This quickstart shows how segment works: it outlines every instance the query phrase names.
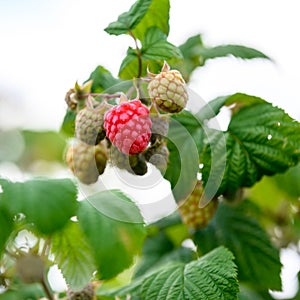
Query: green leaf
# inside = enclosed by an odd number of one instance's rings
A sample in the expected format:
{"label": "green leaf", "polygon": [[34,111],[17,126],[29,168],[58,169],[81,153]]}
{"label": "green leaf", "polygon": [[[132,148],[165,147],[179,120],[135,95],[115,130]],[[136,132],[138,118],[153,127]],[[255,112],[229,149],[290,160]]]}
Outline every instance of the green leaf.
{"label": "green leaf", "polygon": [[111,295],[120,296],[125,296],[128,292],[141,298],[147,300],[183,300],[188,299],[207,300],[224,299],[229,300],[237,299],[238,285],[236,278],[237,275],[235,265],[233,262],[233,256],[229,251],[222,247],[214,250],[208,254],[198,259],[187,264],[177,263],[167,265],[145,277],[139,280],[131,286],[113,292]]}
{"label": "green leaf", "polygon": [[195,233],[194,241],[196,244],[200,253],[206,253],[221,245],[225,246],[234,254],[236,263],[238,267],[239,280],[254,284],[256,289],[268,289],[281,290],[281,281],[280,277],[281,265],[279,255],[279,251],[271,244],[268,236],[255,219],[248,217],[242,206],[235,207],[231,207],[227,205],[220,204],[215,216],[206,228]]}
{"label": "green leaf", "polygon": [[181,51],[177,47],[170,43],[166,40],[167,36],[157,27],[152,27],[147,30],[144,38],[141,51],[143,60],[166,60],[172,58],[181,58],[182,56]]}
{"label": "green leaf", "polygon": [[102,66],[97,66],[94,71],[90,74],[90,77],[85,81],[87,82],[92,79],[92,83],[91,92],[96,93],[101,93],[115,85],[119,84],[120,80],[113,77],[111,73],[105,68]]}
{"label": "green leaf", "polygon": [[150,0],[137,0],[131,7],[128,12],[126,12],[122,14],[118,17],[117,21],[111,23],[104,29],[107,33],[115,35],[125,34],[134,29],[140,22],[143,18],[147,12],[152,1]]}
{"label": "green leaf", "polygon": [[134,257],[141,249],[145,234],[145,230],[139,210],[133,202],[121,192],[112,190],[98,193],[88,198],[84,201],[80,203],[80,208],[78,216],[80,225],[90,244],[93,250],[96,264],[101,278],[108,279],[113,277],[131,265]]}
{"label": "green leaf", "polygon": [[68,137],[74,137],[75,135],[75,126],[76,112],[72,110],[67,109],[60,129],[60,132]]}
{"label": "green leaf", "polygon": [[243,46],[241,45],[218,45],[220,46],[212,47],[203,47],[198,49],[198,53],[202,56],[204,60],[216,58],[229,56],[231,55],[238,58],[247,59],[261,58],[266,59],[270,59],[269,57],[260,51],[257,50],[252,48]]}
{"label": "green leaf", "polygon": [[66,145],[66,141],[65,137],[61,134],[57,132],[53,131],[39,131],[23,130],[22,133],[25,143],[25,148],[21,156],[18,161],[18,164],[23,168],[33,167],[32,166],[33,161],[43,160],[49,162],[63,162],[63,155]]}
{"label": "green leaf", "polygon": [[[0,229],[1,227],[0,234],[0,259],[4,251],[6,244],[7,241],[13,229],[13,221],[11,217],[7,211],[2,206],[1,201],[1,197],[0,198]],[[1,193],[0,192],[0,197],[1,195]],[[1,187],[1,182],[0,185]]]}
{"label": "green leaf", "polygon": [[134,277],[138,277],[143,275],[148,272],[164,264],[171,262],[182,262],[187,263],[195,258],[195,253],[190,249],[184,247],[180,247],[176,248],[172,241],[168,238],[164,232],[160,231],[157,235],[153,236],[149,236],[145,241],[143,247],[142,256],[135,270]]}
{"label": "green leaf", "polygon": [[[269,103],[259,98],[251,105],[246,104],[241,106],[233,116],[229,125],[227,132],[215,131],[211,131],[209,143],[206,140],[206,147],[203,153],[201,160],[204,164],[202,172],[204,184],[207,182],[211,169],[211,155],[212,153],[219,158],[219,163],[226,163],[225,174],[219,173],[219,177],[222,177],[222,182],[219,187],[218,194],[229,192],[232,193],[240,187],[250,187],[264,175],[271,175],[284,172],[289,168],[295,165],[299,162],[300,152],[300,124],[287,115],[283,110],[273,106]],[[226,153],[224,153],[224,147],[220,144],[225,137],[226,143]]]}
{"label": "green leaf", "polygon": [[41,284],[37,283],[33,283],[35,284],[24,285],[26,284],[18,284],[13,288],[9,289],[2,294],[0,294],[0,300],[37,300],[42,298],[46,296]]}
{"label": "green leaf", "polygon": [[240,292],[238,295],[238,300],[272,300],[275,298],[272,298],[268,292],[268,291],[262,295],[258,292],[253,289],[251,289],[248,287],[241,285],[240,286]]}
{"label": "green leaf", "polygon": [[148,29],[154,26],[155,26],[161,30],[166,36],[169,34],[169,13],[170,5],[169,0],[152,0],[147,12],[143,18],[133,31],[134,36],[140,40],[143,41],[144,37],[145,39],[145,34]]}
{"label": "green leaf", "polygon": [[174,68],[180,70],[181,73],[186,81],[188,82],[192,72],[198,67],[203,65],[203,61],[199,53],[198,49],[203,47],[203,43],[202,40],[201,35],[197,34],[197,35],[191,37],[186,40],[186,42],[179,46],[179,50],[180,49],[184,59],[184,61],[174,66]]}
{"label": "green leaf", "polygon": [[142,47],[139,56],[136,50],[130,47],[128,48],[126,56],[122,62],[120,67],[119,74],[120,78],[125,79],[130,79],[146,75],[146,71],[148,66],[153,72],[153,69],[157,70],[159,65],[160,69],[164,61],[173,60],[182,58],[182,54],[178,48],[166,40],[167,36],[157,27],[150,27],[145,34],[145,37],[142,43]]}
{"label": "green leaf", "polygon": [[35,227],[40,233],[49,234],[57,230],[61,229],[76,212],[77,208],[77,203],[76,199],[77,195],[77,189],[74,183],[68,179],[34,179],[23,183],[19,182],[14,183],[0,180],[3,190],[3,204],[12,215],[23,213],[26,217],[26,221],[29,223],[33,223]]}
{"label": "green leaf", "polygon": [[279,174],[274,177],[273,179],[277,186],[277,189],[279,189],[283,192],[287,193],[290,196],[295,198],[299,198],[300,196],[300,184],[299,186],[300,178],[300,165],[299,163],[294,167],[290,168],[288,171],[283,174]]}
{"label": "green leaf", "polygon": [[179,46],[184,58],[184,62],[179,64],[176,66],[181,72],[186,81],[188,81],[192,73],[196,68],[204,65],[208,59],[211,59],[221,57],[225,57],[230,55],[244,59],[252,59],[257,58],[270,59],[268,56],[258,50],[240,45],[221,45],[214,47],[207,47],[204,45],[200,33],[187,39],[183,44]]}
{"label": "green leaf", "polygon": [[55,257],[55,261],[60,269],[67,283],[72,290],[80,290],[90,282],[96,269],[93,259],[92,250],[85,238],[82,231],[77,222],[70,222],[63,230],[54,234],[51,240],[52,242],[52,246],[51,250]]}
{"label": "green leaf", "polygon": [[169,161],[168,167],[164,176],[171,184],[172,191],[176,201],[179,201],[187,197],[193,189],[196,182],[199,162],[199,155],[202,151],[203,131],[201,125],[195,117],[189,111],[184,111],[171,117],[168,135]]}
{"label": "green leaf", "polygon": [[210,101],[200,109],[200,110],[196,115],[197,119],[202,122],[210,119],[218,115],[220,111],[223,106],[227,106],[231,108],[232,113],[238,112],[241,108],[252,105],[267,102],[261,98],[254,96],[241,93],[236,93],[231,95],[218,97]]}
{"label": "green leaf", "polygon": [[[119,76],[120,78],[130,80],[134,78],[137,78],[139,74],[139,60],[136,52],[133,48],[129,47],[127,51],[127,55],[126,56],[123,60],[120,67],[119,72]],[[146,66],[144,63],[142,66],[142,72],[141,76],[144,76],[146,73]]]}

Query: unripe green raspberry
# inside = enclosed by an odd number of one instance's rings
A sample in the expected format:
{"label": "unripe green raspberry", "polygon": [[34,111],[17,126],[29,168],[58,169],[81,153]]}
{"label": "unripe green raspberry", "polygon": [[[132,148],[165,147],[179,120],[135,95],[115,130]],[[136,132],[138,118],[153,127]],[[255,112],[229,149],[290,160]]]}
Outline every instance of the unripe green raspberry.
{"label": "unripe green raspberry", "polygon": [[203,191],[202,183],[199,181],[196,185],[193,191],[188,198],[183,201],[179,205],[178,209],[182,219],[183,223],[187,225],[190,228],[197,230],[207,226],[210,221],[213,217],[216,211],[218,204],[217,199],[212,199],[205,207],[201,208],[199,206],[200,201]]}
{"label": "unripe green raspberry", "polygon": [[16,262],[16,270],[18,275],[19,275],[23,282],[28,283],[42,282],[44,275],[45,270],[45,266],[43,261],[40,256],[34,255],[29,253],[25,255],[18,258]]}
{"label": "unripe green raspberry", "polygon": [[103,127],[105,108],[100,105],[99,107],[95,108],[86,107],[79,111],[76,117],[75,127],[76,137],[80,140],[86,143],[91,145],[95,145],[99,143],[106,136],[105,131]]}
{"label": "unripe green raspberry", "polygon": [[127,170],[129,173],[137,175],[143,175],[147,173],[147,165],[145,161],[145,160],[141,154],[132,155],[128,155],[119,151],[115,146],[111,146],[109,154],[110,156],[110,163],[114,166],[118,167],[120,169]]}
{"label": "unripe green raspberry", "polygon": [[107,153],[106,146],[103,142],[95,146],[86,144],[86,143],[80,141],[72,146],[68,148],[66,155],[66,162],[70,169],[73,173],[82,183],[89,184],[95,183],[98,179],[98,176],[102,174],[106,166],[107,158]]}
{"label": "unripe green raspberry", "polygon": [[169,151],[165,143],[162,143],[158,144],[158,143],[154,146],[149,148],[144,154],[146,160],[155,166],[163,173],[166,171],[168,165]]}
{"label": "unripe green raspberry", "polygon": [[160,73],[156,75],[148,71],[148,75],[151,79],[151,80],[148,86],[148,92],[150,97],[156,104],[160,109],[166,112],[175,113],[179,112],[185,108],[188,98],[185,81],[179,71],[175,70],[170,70],[169,64],[165,63]]}
{"label": "unripe green raspberry", "polygon": [[156,142],[157,140],[161,141],[163,138],[167,136],[169,127],[169,120],[168,116],[161,116],[152,114],[150,118],[152,122],[152,126],[151,131],[152,132],[151,137],[151,142],[152,144]]}
{"label": "unripe green raspberry", "polygon": [[76,291],[76,292],[69,289],[67,292],[67,294],[68,300],[90,300],[94,299],[95,293],[92,283],[90,283],[80,291]]}

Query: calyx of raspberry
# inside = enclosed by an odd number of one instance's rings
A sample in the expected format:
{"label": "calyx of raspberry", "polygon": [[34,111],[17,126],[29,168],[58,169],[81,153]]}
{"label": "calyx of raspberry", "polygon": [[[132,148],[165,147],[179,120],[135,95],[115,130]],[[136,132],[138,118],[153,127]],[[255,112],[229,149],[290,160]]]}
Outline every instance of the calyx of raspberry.
{"label": "calyx of raspberry", "polygon": [[184,109],[188,100],[188,95],[185,82],[181,74],[178,70],[171,70],[168,64],[165,61],[161,71],[159,74],[153,74],[148,69],[148,75],[151,80],[148,86],[148,92],[151,99],[160,109],[166,112],[173,113],[177,113]]}
{"label": "calyx of raspberry", "polygon": [[127,101],[126,95],[120,98],[121,102],[119,105],[113,107],[105,113],[104,120],[104,128],[106,131],[106,135],[113,145],[117,147],[122,153],[133,155],[144,151],[148,145],[151,135],[151,129],[152,123],[149,114],[149,109],[138,99]]}

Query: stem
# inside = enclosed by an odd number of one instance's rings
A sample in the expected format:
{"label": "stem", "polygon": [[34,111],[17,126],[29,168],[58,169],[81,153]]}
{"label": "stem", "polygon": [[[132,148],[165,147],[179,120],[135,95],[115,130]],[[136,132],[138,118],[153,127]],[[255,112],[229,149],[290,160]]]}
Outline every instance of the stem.
{"label": "stem", "polygon": [[142,55],[141,50],[138,45],[137,40],[133,33],[131,32],[133,31],[129,31],[130,36],[133,38],[135,43],[137,56],[138,60],[138,73],[137,78],[140,78],[142,74]]}
{"label": "stem", "polygon": [[43,288],[46,294],[49,299],[50,300],[54,300],[54,298],[47,282],[45,278],[46,277],[44,277],[41,282]]}

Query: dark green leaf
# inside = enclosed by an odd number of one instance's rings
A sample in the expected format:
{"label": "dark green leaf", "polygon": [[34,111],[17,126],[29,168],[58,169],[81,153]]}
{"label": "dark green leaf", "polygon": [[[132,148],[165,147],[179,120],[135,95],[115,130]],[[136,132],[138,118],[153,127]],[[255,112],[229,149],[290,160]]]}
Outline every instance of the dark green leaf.
{"label": "dark green leaf", "polygon": [[187,299],[208,300],[224,299],[229,300],[237,299],[238,287],[236,278],[237,274],[232,255],[229,251],[222,247],[217,249],[195,261],[193,261],[187,264],[177,263],[166,265],[158,270],[140,279],[132,285],[110,293],[110,295],[124,296],[128,293],[146,300],[183,300]]}
{"label": "dark green leaf", "polygon": [[135,271],[134,277],[138,277],[144,275],[145,273],[155,269],[164,264],[172,262],[182,262],[187,263],[195,259],[195,253],[190,249],[183,247],[176,248],[175,246],[167,236],[164,232],[160,231],[157,236],[151,236],[146,239],[143,248],[141,261],[139,262]]}
{"label": "dark green leaf", "polygon": [[[0,229],[1,227],[0,234],[0,259],[4,251],[6,243],[13,229],[13,222],[12,218],[9,214],[3,206],[2,208],[1,199],[1,192],[0,195]],[[1,186],[1,181],[0,183],[0,188]]]}
{"label": "dark green leaf", "polygon": [[117,191],[106,191],[93,195],[86,200],[80,203],[81,205],[78,216],[80,224],[93,250],[96,264],[101,278],[106,279],[111,278],[130,266],[133,261],[133,257],[140,251],[145,234],[145,228],[142,222],[142,218],[136,205],[127,197],[123,194]]}
{"label": "dark green leaf", "polygon": [[133,31],[134,36],[143,42],[143,38],[144,39],[146,31],[150,28],[154,26],[158,27],[163,33],[167,36],[169,32],[169,13],[170,5],[169,0],[152,0],[148,10],[146,14],[140,22]]}
{"label": "dark green leaf", "polygon": [[105,68],[102,66],[97,66],[94,71],[90,74],[90,76],[87,80],[87,81],[92,80],[92,83],[91,92],[96,93],[101,93],[115,85],[119,84],[120,80],[113,77],[111,73]]}
{"label": "dark green leaf", "polygon": [[70,222],[63,230],[54,234],[51,240],[52,242],[52,246],[51,250],[55,257],[55,261],[60,269],[67,283],[72,290],[80,290],[90,282],[96,269],[94,262],[91,248],[86,240],[78,223]]}
{"label": "dark green leaf", "polygon": [[77,203],[76,199],[77,195],[77,189],[74,183],[68,179],[36,179],[34,180],[30,180],[23,183],[19,182],[14,183],[8,182],[4,183],[0,180],[3,190],[3,204],[8,210],[13,215],[20,213],[25,214],[27,222],[32,223],[38,231],[45,234],[49,234],[57,230],[61,229],[76,212],[77,207]]}
{"label": "dark green leaf", "polygon": [[134,29],[140,22],[143,18],[147,12],[152,1],[150,0],[137,0],[131,7],[129,11],[122,14],[118,17],[117,21],[110,23],[107,28],[104,29],[107,33],[115,35],[125,34]]}
{"label": "dark green leaf", "polygon": [[281,281],[280,277],[281,265],[279,255],[279,251],[271,244],[268,236],[255,219],[248,217],[244,210],[243,206],[235,207],[231,207],[227,205],[220,204],[216,214],[208,226],[204,229],[196,232],[194,240],[200,253],[206,253],[219,246],[223,245],[233,252],[235,257],[235,261],[238,267],[239,280],[251,283],[258,289],[270,289],[281,290]]}
{"label": "dark green leaf", "polygon": [[179,201],[187,197],[193,189],[196,182],[199,162],[199,153],[201,152],[203,137],[203,131],[201,125],[195,117],[189,111],[184,111],[171,117],[168,136],[168,147],[170,152],[168,168],[164,176],[171,184],[172,191],[176,200]]}
{"label": "dark green leaf", "polygon": [[75,135],[75,126],[76,112],[72,110],[67,109],[66,113],[63,120],[60,130],[60,132],[68,137],[74,137]]}
{"label": "dark green leaf", "polygon": [[[242,107],[234,114],[228,127],[228,131],[224,133],[220,131],[212,131],[209,142],[206,141],[207,148],[204,151],[201,159],[204,164],[202,172],[204,182],[207,182],[211,169],[211,154],[215,154],[219,159],[219,164],[226,162],[225,172],[216,173],[216,178],[221,178],[222,182],[219,188],[218,195],[228,191],[233,192],[240,187],[250,187],[264,175],[272,175],[277,173],[281,173],[298,163],[300,155],[300,125],[279,108],[275,107],[259,98],[250,105],[241,103]],[[226,139],[226,153],[225,153],[222,140]]]}
{"label": "dark green leaf", "polygon": [[182,56],[181,51],[177,47],[170,43],[166,40],[167,36],[157,27],[152,27],[147,30],[144,38],[141,51],[143,60],[166,60],[172,58],[181,58]]}

